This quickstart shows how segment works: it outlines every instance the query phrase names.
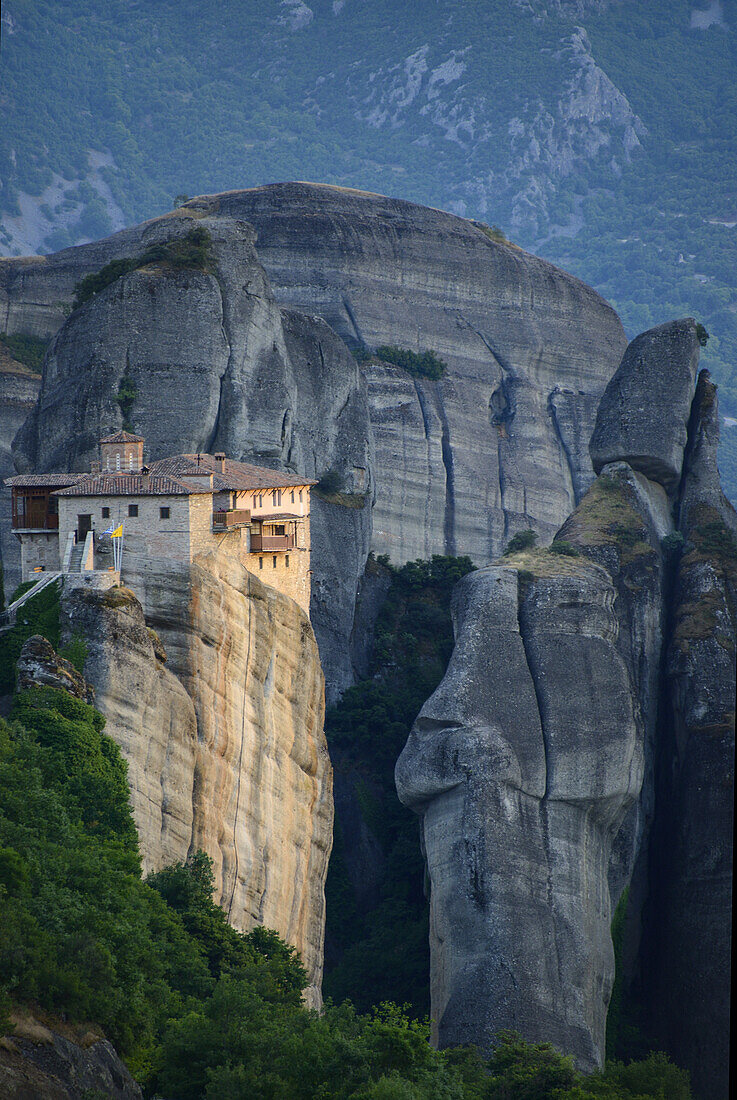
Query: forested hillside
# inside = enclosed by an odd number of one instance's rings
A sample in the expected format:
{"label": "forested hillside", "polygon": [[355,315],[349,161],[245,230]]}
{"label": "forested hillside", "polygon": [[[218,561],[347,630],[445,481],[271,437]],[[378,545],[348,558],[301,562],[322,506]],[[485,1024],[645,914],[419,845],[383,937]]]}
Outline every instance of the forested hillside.
{"label": "forested hillside", "polygon": [[[443,0],[417,7],[408,0],[274,0],[216,3],[212,0],[65,0],[5,0],[2,13],[0,172],[0,250],[9,255],[53,251],[166,210],[176,197],[289,179],[312,179],[387,193],[496,223],[513,239],[579,275],[603,293],[619,310],[630,336],[672,316],[693,314],[712,336],[703,360],[720,384],[723,414],[737,418],[737,2],[727,0],[506,0],[497,4]],[[737,429],[725,432],[720,458],[732,496],[737,495]]]}

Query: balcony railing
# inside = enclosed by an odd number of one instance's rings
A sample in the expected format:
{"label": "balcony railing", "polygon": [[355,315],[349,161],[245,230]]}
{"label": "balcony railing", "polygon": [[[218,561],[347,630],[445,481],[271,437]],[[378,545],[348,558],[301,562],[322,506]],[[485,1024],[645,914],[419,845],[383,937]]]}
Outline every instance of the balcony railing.
{"label": "balcony railing", "polygon": [[59,520],[58,514],[34,512],[18,513],[14,512],[12,516],[12,529],[39,530],[58,530]]}
{"label": "balcony railing", "polygon": [[251,534],[250,545],[251,552],[259,552],[286,551],[294,548],[295,544],[294,536],[291,534],[272,536]]}
{"label": "balcony railing", "polygon": [[250,510],[244,509],[230,509],[232,510],[213,511],[213,527],[226,529],[250,523],[251,515]]}

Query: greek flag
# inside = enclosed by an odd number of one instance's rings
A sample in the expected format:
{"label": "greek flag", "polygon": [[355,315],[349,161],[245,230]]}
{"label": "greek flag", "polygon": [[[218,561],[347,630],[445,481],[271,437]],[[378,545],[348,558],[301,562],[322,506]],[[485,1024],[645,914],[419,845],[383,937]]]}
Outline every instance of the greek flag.
{"label": "greek flag", "polygon": [[112,534],[114,527],[111,525],[101,533],[105,535],[109,534]]}

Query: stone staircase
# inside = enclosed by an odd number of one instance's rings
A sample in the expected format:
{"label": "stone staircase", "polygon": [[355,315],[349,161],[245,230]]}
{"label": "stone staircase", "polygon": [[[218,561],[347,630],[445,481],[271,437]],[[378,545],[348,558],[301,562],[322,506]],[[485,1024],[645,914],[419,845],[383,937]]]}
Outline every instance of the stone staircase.
{"label": "stone staircase", "polygon": [[80,573],[83,559],[85,547],[84,543],[80,542],[73,548],[69,562],[68,573]]}

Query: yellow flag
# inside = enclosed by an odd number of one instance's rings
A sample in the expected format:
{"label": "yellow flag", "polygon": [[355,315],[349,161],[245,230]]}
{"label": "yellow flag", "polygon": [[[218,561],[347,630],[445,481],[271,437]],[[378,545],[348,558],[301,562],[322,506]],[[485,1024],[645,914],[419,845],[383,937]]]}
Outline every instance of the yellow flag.
{"label": "yellow flag", "polygon": [[122,537],[123,533],[123,526],[122,524],[114,530],[111,534],[111,538],[115,538]]}

